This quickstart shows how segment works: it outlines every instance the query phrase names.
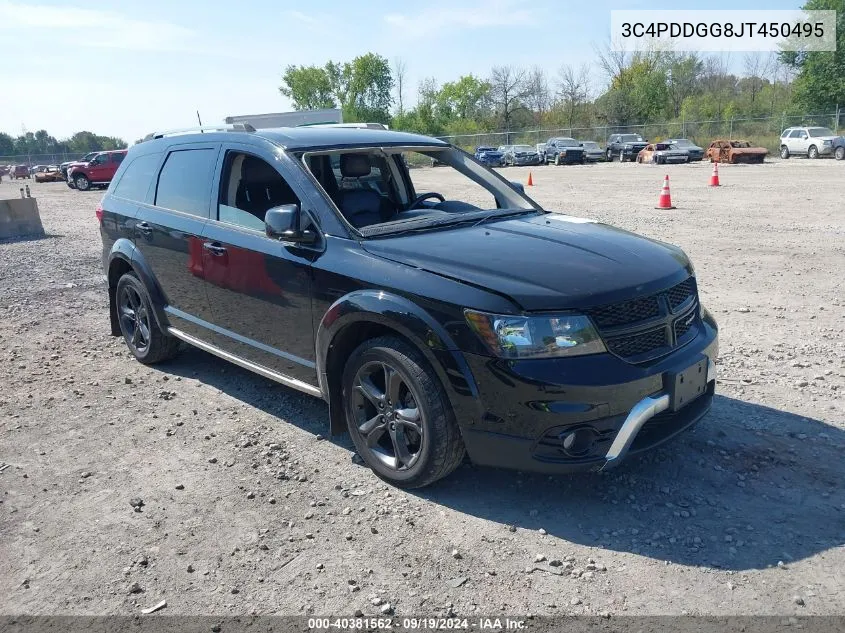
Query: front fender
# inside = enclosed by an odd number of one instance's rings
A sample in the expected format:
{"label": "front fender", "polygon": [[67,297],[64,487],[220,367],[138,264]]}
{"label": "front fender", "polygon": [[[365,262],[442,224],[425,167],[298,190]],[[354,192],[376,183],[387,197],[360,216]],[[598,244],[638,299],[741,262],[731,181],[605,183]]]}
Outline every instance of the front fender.
{"label": "front fender", "polygon": [[[327,373],[327,362],[333,342],[349,327],[353,327],[357,324],[378,324],[395,331],[408,340],[426,357],[443,385],[460,426],[471,424],[481,416],[477,386],[465,358],[444,327],[424,309],[405,297],[377,290],[360,290],[348,294],[335,301],[324,315],[318,327],[316,338],[317,371],[321,389],[329,402],[335,401],[332,385],[338,382],[331,380]],[[336,429],[336,414],[335,410],[331,426]]]}

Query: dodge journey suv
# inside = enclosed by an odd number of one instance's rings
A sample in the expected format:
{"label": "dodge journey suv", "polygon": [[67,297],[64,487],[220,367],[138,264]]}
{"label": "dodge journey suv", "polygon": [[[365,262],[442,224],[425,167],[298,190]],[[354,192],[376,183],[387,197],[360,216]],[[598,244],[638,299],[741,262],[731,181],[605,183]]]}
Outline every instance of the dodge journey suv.
{"label": "dodge journey suv", "polygon": [[[155,134],[129,150],[98,209],[113,335],[121,336],[140,363],[155,363],[173,357],[184,342],[329,403],[329,432],[349,431],[359,454],[379,477],[401,487],[423,486],[449,474],[467,455],[474,463],[553,473],[613,467],[627,455],[651,448],[694,424],[709,410],[714,392],[718,325],[700,303],[693,265],[679,248],[585,219],[544,210],[520,189],[459,149],[433,138],[394,131],[334,126],[258,130],[242,125],[223,129]],[[419,167],[436,161],[447,168]]]}

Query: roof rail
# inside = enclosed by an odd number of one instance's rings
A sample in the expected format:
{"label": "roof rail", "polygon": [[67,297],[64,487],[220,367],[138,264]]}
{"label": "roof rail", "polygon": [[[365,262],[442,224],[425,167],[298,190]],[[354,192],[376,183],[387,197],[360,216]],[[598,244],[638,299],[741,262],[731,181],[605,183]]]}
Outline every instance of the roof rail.
{"label": "roof rail", "polygon": [[376,129],[387,130],[390,128],[386,125],[381,123],[367,122],[350,122],[348,123],[307,123],[298,125],[297,127],[325,127],[348,128]]}
{"label": "roof rail", "polygon": [[184,128],[151,133],[145,136],[143,140],[145,141],[182,134],[210,132],[217,131],[256,132],[256,129],[250,124],[242,121],[242,123],[210,125],[188,128]]}

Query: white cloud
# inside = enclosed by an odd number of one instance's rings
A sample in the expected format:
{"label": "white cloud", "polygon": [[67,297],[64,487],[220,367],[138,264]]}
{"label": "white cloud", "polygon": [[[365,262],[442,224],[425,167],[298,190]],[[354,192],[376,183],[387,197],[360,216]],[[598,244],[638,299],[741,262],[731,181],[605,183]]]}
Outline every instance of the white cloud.
{"label": "white cloud", "polygon": [[523,8],[524,4],[506,0],[495,0],[470,7],[430,7],[414,14],[401,14],[395,13],[386,15],[384,19],[390,26],[406,31],[405,35],[428,38],[444,32],[465,29],[479,29],[495,27],[534,24],[535,18],[531,11]]}
{"label": "white cloud", "polygon": [[132,18],[112,11],[64,6],[55,7],[27,5],[10,1],[0,0],[0,29],[21,37],[42,37],[54,43],[59,42],[67,45],[128,50],[159,51],[189,50],[196,36],[193,30],[167,22]]}

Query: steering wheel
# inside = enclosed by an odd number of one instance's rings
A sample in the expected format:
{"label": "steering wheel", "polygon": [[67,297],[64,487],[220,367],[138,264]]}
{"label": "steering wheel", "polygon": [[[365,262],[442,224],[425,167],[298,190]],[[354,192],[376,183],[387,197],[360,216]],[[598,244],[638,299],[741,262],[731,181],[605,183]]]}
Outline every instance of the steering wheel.
{"label": "steering wheel", "polygon": [[435,192],[429,192],[418,195],[408,208],[408,210],[414,210],[420,207],[422,202],[430,198],[436,198],[441,202],[445,202],[444,196],[439,193]]}

